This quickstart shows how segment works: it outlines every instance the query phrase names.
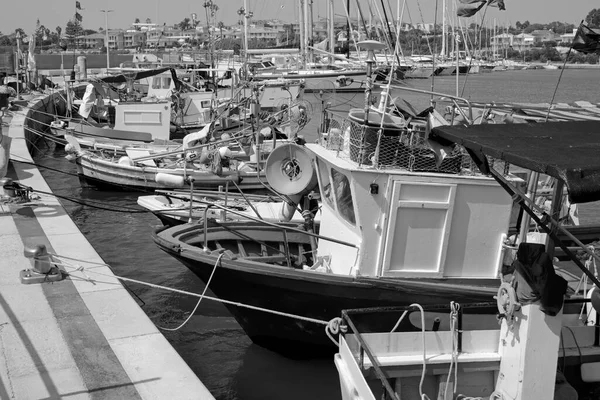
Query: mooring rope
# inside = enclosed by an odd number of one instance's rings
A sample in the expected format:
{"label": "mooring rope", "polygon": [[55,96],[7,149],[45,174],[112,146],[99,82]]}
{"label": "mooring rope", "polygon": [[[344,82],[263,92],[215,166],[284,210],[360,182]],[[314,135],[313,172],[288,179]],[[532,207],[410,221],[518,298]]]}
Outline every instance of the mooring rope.
{"label": "mooring rope", "polygon": [[187,324],[187,323],[195,313],[197,309],[202,301],[208,289],[217,268],[221,261],[221,259],[224,254],[225,253],[221,253],[217,259],[214,266],[210,276],[200,297],[196,305],[189,315],[185,321],[175,328],[168,328],[157,326],[159,329],[172,332],[177,331]]}
{"label": "mooring rope", "polygon": [[[88,269],[81,265],[73,265],[69,263],[57,262],[54,258],[70,260],[80,262],[84,262],[89,264],[111,268],[111,266],[105,263],[101,263],[82,260],[52,253],[48,253],[53,257],[53,259],[50,263],[72,269],[75,271],[80,271],[84,276],[88,277],[86,272],[117,279],[122,281],[134,283],[154,288],[191,296],[194,297],[203,298],[221,303],[268,313],[280,316],[297,319],[321,325],[327,326],[329,321],[288,313],[238,302],[227,300],[183,290],[138,280],[117,275],[112,275]],[[95,279],[89,278],[88,281],[95,283]]]}

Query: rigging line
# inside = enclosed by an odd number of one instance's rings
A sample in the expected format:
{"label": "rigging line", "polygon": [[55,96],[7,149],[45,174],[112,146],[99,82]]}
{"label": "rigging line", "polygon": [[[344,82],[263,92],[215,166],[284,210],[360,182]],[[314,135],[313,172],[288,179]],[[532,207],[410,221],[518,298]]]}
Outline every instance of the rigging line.
{"label": "rigging line", "polygon": [[366,23],[364,18],[362,10],[360,6],[359,0],[356,0],[356,3],[359,16],[361,23],[362,21],[363,27],[367,35],[367,39],[369,39],[370,38],[369,33],[367,29]]}
{"label": "rigging line", "polygon": [[21,156],[13,154],[11,154],[11,162],[15,162],[20,163],[31,165],[38,167],[44,168],[52,171],[57,172],[76,177],[78,177],[78,174],[73,173],[64,171],[33,162],[26,161],[22,160],[18,160],[12,159],[12,157],[16,157],[25,158]]}
{"label": "rigging line", "polygon": [[[486,13],[489,7],[489,3],[487,3],[485,7],[484,11],[482,15],[482,19],[477,34],[476,32],[476,37],[480,37],[479,36],[484,24],[484,20],[486,15]],[[468,79],[470,74],[468,72],[465,77],[465,81],[464,81],[460,96],[463,97],[464,93]],[[472,55],[469,64],[469,71],[470,69],[473,61],[473,57]],[[458,75],[458,70],[457,73]]]}
{"label": "rigging line", "polygon": [[[425,23],[421,7],[420,2],[421,1],[417,0],[417,5],[421,18],[422,23],[425,24]],[[433,55],[433,52],[430,43],[429,39],[429,35],[427,35],[426,38],[427,45],[430,53],[431,54]]]}
{"label": "rigging line", "polygon": [[[381,31],[383,34],[383,38],[386,43],[390,49],[395,48],[392,44],[392,38],[388,36],[387,32],[386,30],[382,28]],[[383,26],[383,18],[376,2],[373,0],[373,4],[378,15],[380,21]],[[380,30],[376,29],[375,30],[378,36],[378,39],[382,36],[379,34]],[[386,53],[386,62],[387,60],[387,51]],[[371,7],[370,10],[372,12]],[[373,27],[370,28],[373,29]],[[388,28],[389,30],[389,25]]]}
{"label": "rigging line", "polygon": [[347,20],[350,25],[351,29],[352,30],[348,33],[350,37],[347,38],[348,48],[350,48],[350,39],[352,39],[353,43],[354,43],[358,58],[360,61],[360,51],[357,44],[356,39],[353,34],[352,26],[348,8],[348,4],[344,1],[342,1],[346,15]]}
{"label": "rigging line", "polygon": [[[203,298],[221,303],[268,313],[286,317],[298,319],[322,325],[327,325],[328,321],[292,314],[265,308],[218,298],[210,296],[203,296]],[[203,295],[196,293],[147,282],[116,275],[111,275],[92,270],[87,271],[87,272],[119,280],[143,285],[176,293],[187,295],[194,297],[200,297]],[[81,270],[83,273],[83,267],[76,268],[68,264],[56,263],[75,270]],[[95,264],[105,266],[111,268],[108,264],[93,263]],[[50,254],[59,258],[62,257],[55,254]],[[86,261],[73,259],[77,261],[88,262]]]}
{"label": "rigging line", "polygon": [[[560,82],[562,78],[565,67],[568,59],[570,55],[573,48],[573,44],[572,42],[564,61],[559,77],[559,78],[555,87],[551,101],[548,107],[547,113],[545,118],[545,122],[547,122],[549,117],[552,106],[554,102],[555,98]],[[578,35],[583,24],[585,22],[582,20],[578,28],[577,33]]]}
{"label": "rigging line", "polygon": [[[31,188],[29,188],[32,192],[54,197],[79,204],[80,205],[107,211],[126,213],[149,213],[149,210],[141,210],[128,207],[123,207],[123,209],[116,209],[105,207],[95,205],[85,201],[76,199],[71,197],[59,195],[54,193],[47,192]],[[92,200],[91,202],[96,202]]]}
{"label": "rigging line", "polygon": [[[435,47],[435,54],[432,58],[432,66],[431,87],[430,104],[433,105],[433,96],[435,79],[436,57],[437,56],[439,55],[438,50],[438,41],[436,40],[434,45]],[[438,12],[439,0],[435,1],[434,25],[434,33],[436,30],[437,24]],[[444,40],[443,37],[442,40]]]}
{"label": "rigging line", "polygon": [[[212,202],[197,199],[195,201],[201,204],[205,204],[210,205],[217,208],[225,210],[229,213],[235,214],[259,223],[269,226],[282,229],[293,232],[315,237],[315,238],[324,240],[336,243],[350,247],[358,250],[358,246],[352,243],[346,242],[342,240],[313,233],[301,230],[290,226],[286,226],[275,223],[252,217],[220,205]],[[174,198],[178,198],[184,200],[188,199],[186,197],[182,197],[172,196]]]}
{"label": "rigging line", "polygon": [[[385,20],[389,35],[390,41],[390,46],[393,48],[397,47],[396,46],[395,41],[393,41],[394,37],[392,34],[390,25],[387,14],[386,8],[384,2],[384,0],[381,0],[381,3]],[[396,50],[394,53],[398,58]]]}

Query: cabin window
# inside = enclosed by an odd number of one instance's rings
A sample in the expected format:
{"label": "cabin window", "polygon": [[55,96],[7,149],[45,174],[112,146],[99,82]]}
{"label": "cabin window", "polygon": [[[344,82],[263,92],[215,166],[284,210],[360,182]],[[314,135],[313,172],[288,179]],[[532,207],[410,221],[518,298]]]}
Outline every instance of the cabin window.
{"label": "cabin window", "polygon": [[319,173],[320,177],[320,183],[322,190],[322,196],[325,200],[325,201],[330,207],[335,208],[334,203],[333,195],[331,189],[331,184],[330,179],[327,168],[318,168]]}
{"label": "cabin window", "polygon": [[209,100],[203,100],[205,101],[201,101],[201,107],[204,108],[210,108],[211,104],[211,101]]}
{"label": "cabin window", "polygon": [[163,77],[163,89],[169,89],[171,84],[171,78],[169,77]]}
{"label": "cabin window", "polygon": [[332,168],[331,171],[332,185],[339,214],[347,221],[353,225],[356,223],[351,190],[348,178],[343,174]]}
{"label": "cabin window", "polygon": [[159,77],[154,77],[152,81],[152,88],[155,89],[161,89],[161,78]]}

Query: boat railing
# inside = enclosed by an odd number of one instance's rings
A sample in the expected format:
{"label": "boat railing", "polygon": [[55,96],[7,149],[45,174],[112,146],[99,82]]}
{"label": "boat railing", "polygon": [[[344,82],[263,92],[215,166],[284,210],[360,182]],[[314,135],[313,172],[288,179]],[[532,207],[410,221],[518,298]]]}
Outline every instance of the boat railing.
{"label": "boat railing", "polygon": [[[352,335],[356,343],[352,347],[352,352],[361,370],[365,371],[368,367],[372,368],[376,376],[381,382],[384,393],[381,399],[398,399],[397,395],[390,382],[373,348],[369,345],[369,341],[359,329],[359,323],[366,318],[388,318],[384,315],[395,314],[399,318],[394,326],[386,331],[392,334],[403,319],[410,319],[409,314],[421,310],[423,314],[430,313],[437,315],[446,311],[449,319],[455,318],[454,330],[456,341],[456,353],[463,353],[463,319],[464,313],[478,314],[484,310],[497,309],[497,301],[493,302],[459,304],[457,303],[419,306],[377,307],[341,310],[341,335],[347,336]],[[439,317],[435,317],[431,327],[414,327],[414,329],[432,332],[438,331],[441,322]],[[578,297],[564,300],[564,304],[580,304],[584,306],[591,303],[591,299]],[[596,315],[593,324],[597,329],[600,325],[600,313],[594,309]],[[600,336],[597,332],[594,336],[593,346],[600,347]],[[397,319],[391,318],[392,323]]]}
{"label": "boat railing", "polygon": [[460,146],[455,146],[443,157],[428,140],[427,123],[425,119],[412,119],[396,125],[387,124],[382,127],[367,125],[349,118],[348,114],[329,110],[326,114],[324,126],[325,130],[320,139],[320,144],[329,150],[335,151],[337,156],[355,163],[361,168],[386,169],[397,169],[412,172],[431,172],[453,174],[466,173],[472,174],[478,172],[467,152]]}

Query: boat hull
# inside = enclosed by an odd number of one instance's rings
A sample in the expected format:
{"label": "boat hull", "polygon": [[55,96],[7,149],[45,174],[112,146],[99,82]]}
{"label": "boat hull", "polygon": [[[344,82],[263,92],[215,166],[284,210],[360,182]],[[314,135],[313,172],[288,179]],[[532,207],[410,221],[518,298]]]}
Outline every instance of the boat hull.
{"label": "boat hull", "polygon": [[[393,280],[343,276],[257,262],[246,261],[242,258],[231,259],[226,253],[220,260],[209,287],[220,299],[286,314],[282,315],[235,305],[225,304],[252,341],[262,346],[289,356],[315,356],[332,354],[336,348],[325,333],[324,325],[310,321],[305,318],[327,321],[339,316],[343,309],[373,307],[406,306],[416,302],[423,305],[446,304],[455,301],[468,303],[493,301],[498,280],[458,281],[454,282],[412,279]],[[181,262],[202,280],[207,282],[218,259],[219,252],[206,253],[199,248],[194,249],[174,239],[179,235],[190,237],[201,247],[203,242],[203,228],[191,225],[183,225],[155,233],[154,239],[160,248]],[[479,310],[486,315],[487,325],[482,322],[481,315],[464,318],[464,325],[483,329],[487,326],[497,326],[495,306]],[[239,225],[229,227],[227,231],[235,230],[247,237],[269,238],[269,231],[254,227],[244,228]],[[375,327],[370,321],[366,326],[357,321],[362,331],[391,328],[400,315],[393,315],[389,320],[381,319]],[[223,235],[223,228],[216,227],[207,229],[209,237]],[[415,329],[408,318],[402,329],[410,330]],[[432,320],[426,322],[426,327],[430,328],[434,325]],[[294,242],[292,235],[288,234],[291,247]]]}
{"label": "boat hull", "polygon": [[[300,79],[304,80],[306,86],[303,91],[307,93],[317,92],[321,90],[335,89],[336,92],[356,92],[365,90],[366,71],[351,71],[326,73],[314,72],[309,72],[303,73],[286,73],[288,74],[259,75],[253,78],[257,80],[278,78],[276,79]],[[346,86],[340,86],[337,80],[342,77],[346,77]]]}
{"label": "boat hull", "polygon": [[[241,189],[252,190],[258,190],[266,188],[261,182],[267,183],[263,172],[250,171],[224,170],[222,175],[213,174],[209,169],[185,169],[181,168],[169,169],[154,167],[144,167],[132,166],[98,158],[93,156],[84,155],[77,158],[76,162],[78,173],[83,180],[99,188],[122,189],[129,189],[151,191],[158,189],[168,189],[176,186],[167,186],[164,182],[157,182],[157,174],[161,173],[177,177],[194,177],[194,188],[215,189],[228,183],[235,182]],[[184,186],[190,186],[186,182]]]}

